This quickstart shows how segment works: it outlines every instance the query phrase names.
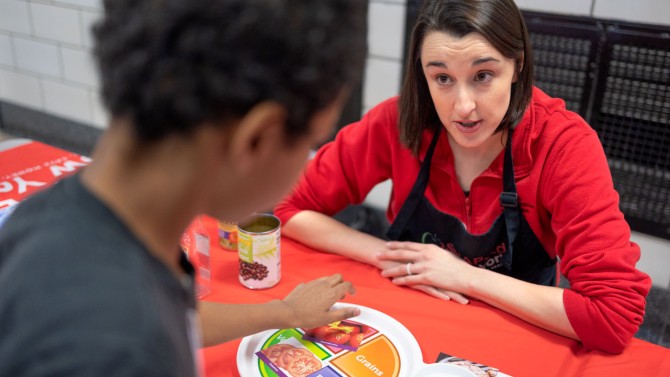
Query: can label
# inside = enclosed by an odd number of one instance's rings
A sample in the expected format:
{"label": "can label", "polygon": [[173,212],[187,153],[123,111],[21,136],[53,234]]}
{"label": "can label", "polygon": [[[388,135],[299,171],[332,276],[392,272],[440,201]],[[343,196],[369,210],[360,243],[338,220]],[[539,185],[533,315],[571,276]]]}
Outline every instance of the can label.
{"label": "can label", "polygon": [[237,223],[225,222],[220,221],[218,224],[219,244],[223,249],[231,251],[237,251],[238,239],[238,228]]}
{"label": "can label", "polygon": [[238,234],[239,276],[240,283],[249,289],[258,289],[269,288],[277,284],[281,278],[280,225],[279,219],[272,215],[262,214],[256,215],[239,225]]}

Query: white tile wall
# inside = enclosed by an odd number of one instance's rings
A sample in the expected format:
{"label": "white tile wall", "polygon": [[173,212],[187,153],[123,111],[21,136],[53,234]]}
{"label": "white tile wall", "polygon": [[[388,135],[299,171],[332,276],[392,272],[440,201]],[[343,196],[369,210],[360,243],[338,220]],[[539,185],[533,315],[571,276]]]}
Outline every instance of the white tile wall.
{"label": "white tile wall", "polygon": [[67,5],[83,7],[102,10],[102,0],[54,0],[53,3],[60,5]]}
{"label": "white tile wall", "polygon": [[374,208],[380,209],[385,211],[388,206],[391,192],[392,190],[392,181],[389,179],[379,184],[373,188],[366,198],[365,201],[366,204]]}
{"label": "white tile wall", "polygon": [[533,11],[565,14],[587,16],[591,15],[592,1],[594,0],[563,0],[559,1],[553,0],[515,0],[515,1],[520,9]]}
{"label": "white tile wall", "polygon": [[654,286],[665,287],[670,288],[670,254],[670,241],[641,233],[633,232],[631,240],[639,245],[641,249],[641,256],[640,260],[637,264],[638,269],[643,271],[650,275]]}
{"label": "white tile wall", "polygon": [[95,90],[90,90],[89,95],[90,101],[92,105],[92,125],[98,128],[103,129],[107,126],[109,115],[107,111],[103,106],[100,98],[99,91]]}
{"label": "white tile wall", "polygon": [[62,55],[65,79],[71,81],[96,88],[98,87],[98,79],[94,63],[93,58],[89,51],[62,47],[61,50]]}
{"label": "white tile wall", "polygon": [[403,46],[405,26],[404,28],[406,7],[402,2],[388,3],[383,3],[371,2],[369,8],[369,31],[368,35],[369,51],[370,55],[402,60],[404,46]]}
{"label": "white tile wall", "polygon": [[11,45],[11,38],[7,35],[0,34],[0,65],[10,66],[14,67],[14,58],[13,49]]}
{"label": "white tile wall", "polygon": [[102,13],[98,12],[83,11],[81,12],[82,26],[82,30],[83,46],[88,49],[92,49],[93,45],[92,30],[92,26],[102,17]]}
{"label": "white tile wall", "polygon": [[368,109],[374,106],[380,102],[390,97],[398,94],[400,89],[402,63],[398,60],[391,60],[381,59],[373,57],[369,57],[367,61],[363,91],[363,108]]}
{"label": "white tile wall", "polygon": [[632,5],[630,0],[594,0],[595,3],[593,15],[595,17],[607,19],[616,19],[637,22],[666,25],[670,25],[670,1],[664,0],[638,0]]}
{"label": "white tile wall", "polygon": [[80,29],[79,14],[79,10],[42,4],[32,3],[30,7],[33,22],[34,36],[77,45],[82,45],[82,34]]}
{"label": "white tile wall", "polygon": [[0,84],[0,95],[3,100],[19,104],[62,117],[103,128],[107,122],[107,115],[97,102],[98,80],[91,54],[92,47],[90,30],[93,23],[100,18],[102,10],[102,0],[0,0],[0,66],[2,74]]}
{"label": "white tile wall", "polygon": [[43,110],[43,102],[39,79],[30,75],[18,73],[0,68],[0,98],[4,101],[11,102],[39,110]]}
{"label": "white tile wall", "polygon": [[0,3],[0,30],[26,34],[26,35],[31,33],[28,4],[26,2],[13,0],[2,0]]}
{"label": "white tile wall", "polygon": [[20,69],[32,72],[57,77],[61,76],[61,69],[58,46],[20,37],[13,37],[17,66]]}
{"label": "white tile wall", "polygon": [[363,113],[385,99],[398,94],[401,85],[402,69],[402,63],[404,52],[405,14],[406,0],[370,0],[368,16],[368,36],[369,52],[363,86]]}
{"label": "white tile wall", "polygon": [[[402,62],[404,54],[405,14],[406,0],[370,0],[368,21],[369,34],[368,38],[369,48],[369,57],[366,65],[365,78],[363,85],[363,112],[366,112],[380,102],[390,97],[398,94],[401,86],[402,70]],[[387,206],[391,188],[390,180],[378,185],[370,192],[365,201],[366,204],[384,210]]]}
{"label": "white tile wall", "polygon": [[92,123],[92,114],[89,91],[80,87],[76,87],[58,82],[45,79],[42,82],[45,98],[45,108],[47,111],[60,116],[67,117],[86,124]]}

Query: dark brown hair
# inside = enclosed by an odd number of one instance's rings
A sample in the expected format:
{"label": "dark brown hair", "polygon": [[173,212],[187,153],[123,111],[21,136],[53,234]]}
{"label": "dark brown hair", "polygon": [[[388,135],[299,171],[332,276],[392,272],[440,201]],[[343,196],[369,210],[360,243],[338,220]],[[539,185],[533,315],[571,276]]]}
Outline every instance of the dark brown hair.
{"label": "dark brown hair", "polygon": [[425,0],[413,29],[407,54],[406,72],[400,96],[399,109],[399,126],[401,142],[416,155],[420,148],[423,131],[427,129],[438,130],[442,126],[433,103],[423,72],[421,61],[421,48],[426,35],[433,31],[444,32],[459,38],[473,32],[481,34],[504,56],[515,60],[518,79],[511,87],[511,98],[509,107],[496,132],[513,127],[522,117],[531,98],[533,81],[533,63],[527,29],[521,13],[513,0]]}

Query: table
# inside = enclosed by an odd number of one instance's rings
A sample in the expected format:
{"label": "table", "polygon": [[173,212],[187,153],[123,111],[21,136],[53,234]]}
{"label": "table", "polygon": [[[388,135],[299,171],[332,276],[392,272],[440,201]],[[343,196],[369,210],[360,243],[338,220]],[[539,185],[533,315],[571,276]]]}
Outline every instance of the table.
{"label": "table", "polygon": [[[514,376],[670,376],[670,350],[635,338],[621,355],[611,355],[597,351],[586,352],[579,342],[552,333],[531,325],[484,303],[472,301],[467,306],[437,299],[412,289],[393,285],[388,279],[381,277],[376,268],[340,256],[318,252],[302,244],[284,237],[281,244],[282,262],[282,281],[271,289],[254,291],[244,288],[238,281],[238,254],[220,248],[216,243],[216,237],[212,237],[212,293],[203,299],[210,301],[233,303],[259,303],[286,296],[297,284],[325,275],[339,272],[356,286],[357,293],[342,301],[370,307],[390,315],[410,330],[421,346],[424,363],[433,363],[441,352],[498,368],[502,372]],[[223,344],[203,349],[206,377],[220,377],[239,376],[235,359],[240,339]],[[207,223],[210,234],[216,235],[215,223]]]}
{"label": "table", "polygon": [[[318,252],[287,238],[282,238],[282,280],[277,286],[266,290],[254,291],[244,288],[238,281],[238,259],[236,253],[221,249],[217,243],[215,222],[211,219],[205,222],[211,235],[212,293],[205,300],[232,303],[259,303],[285,296],[298,284],[321,276],[339,272],[356,285],[357,295],[347,297],[344,301],[370,307],[392,316],[411,331],[422,349],[423,363],[433,363],[440,352],[446,353],[498,368],[504,373],[515,376],[670,376],[670,350],[635,338],[621,355],[610,355],[596,351],[586,352],[578,342],[545,331],[480,302],[463,305],[436,299],[418,291],[393,285],[388,279],[382,278],[376,268],[338,256]],[[4,210],[36,191],[42,189],[62,177],[73,173],[90,162],[88,158],[34,141],[15,143],[0,153],[0,219]],[[207,377],[226,377],[239,376],[236,365],[236,354],[240,339],[202,350]]]}

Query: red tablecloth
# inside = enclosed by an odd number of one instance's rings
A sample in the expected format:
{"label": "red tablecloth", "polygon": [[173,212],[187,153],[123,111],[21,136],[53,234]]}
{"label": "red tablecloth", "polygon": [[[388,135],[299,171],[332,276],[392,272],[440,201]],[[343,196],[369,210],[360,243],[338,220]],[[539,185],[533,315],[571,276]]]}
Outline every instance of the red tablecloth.
{"label": "red tablecloth", "polygon": [[[670,376],[670,350],[635,338],[621,355],[611,355],[596,351],[586,352],[578,342],[538,328],[481,302],[474,302],[464,305],[437,299],[415,290],[396,286],[380,276],[379,271],[373,267],[338,256],[318,252],[287,238],[282,238],[282,279],[278,285],[270,289],[255,291],[244,288],[238,281],[238,254],[218,248],[213,237],[211,254],[213,283],[212,292],[205,300],[232,303],[258,303],[285,296],[298,284],[321,276],[338,272],[356,285],[357,293],[343,301],[370,307],[390,315],[410,330],[420,345],[425,363],[433,363],[441,352],[498,368],[504,373],[515,376]],[[239,376],[236,365],[236,355],[240,339],[217,346],[204,349],[206,377]],[[214,224],[209,224],[210,230],[215,233]]]}
{"label": "red tablecloth", "polygon": [[[381,276],[375,268],[337,256],[317,252],[286,238],[282,239],[282,281],[276,286],[268,290],[254,291],[242,287],[238,280],[238,259],[236,253],[223,250],[217,246],[215,223],[208,221],[207,225],[212,235],[212,293],[204,299],[211,301],[234,303],[258,303],[286,296],[297,284],[325,275],[339,272],[356,285],[357,295],[347,297],[344,301],[370,307],[392,316],[410,330],[420,345],[425,363],[433,363],[440,352],[446,353],[498,368],[504,373],[518,376],[670,376],[670,350],[635,338],[622,355],[610,355],[595,351],[585,352],[578,342],[539,329],[485,304],[476,302],[465,305],[439,300],[414,290],[395,286]],[[0,211],[87,164],[90,159],[36,142],[31,143],[0,152]],[[236,365],[237,340],[203,350],[207,377],[239,376]]]}

